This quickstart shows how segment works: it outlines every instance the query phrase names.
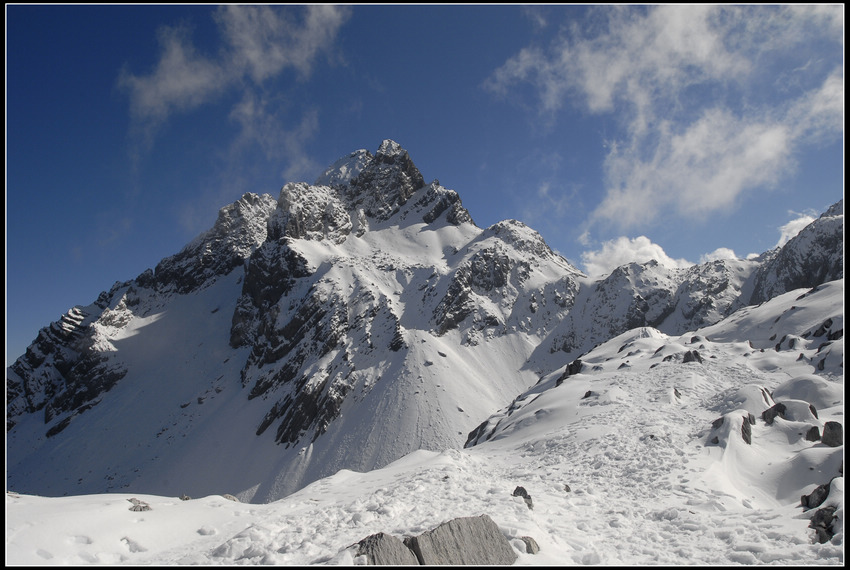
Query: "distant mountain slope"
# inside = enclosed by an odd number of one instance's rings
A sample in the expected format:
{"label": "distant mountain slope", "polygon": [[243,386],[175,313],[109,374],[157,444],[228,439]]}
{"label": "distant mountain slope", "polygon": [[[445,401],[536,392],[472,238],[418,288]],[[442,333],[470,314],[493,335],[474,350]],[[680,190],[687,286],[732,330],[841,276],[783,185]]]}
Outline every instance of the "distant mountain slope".
{"label": "distant mountain slope", "polygon": [[673,271],[651,264],[622,266],[604,280],[594,283],[550,249],[536,231],[512,219],[484,229],[476,227],[455,191],[425,181],[404,148],[385,140],[374,155],[362,149],[338,160],[313,184],[285,184],[278,198],[248,194],[222,210],[213,228],[135,279],[115,285],[90,305],[76,307],[42,331],[24,355],[7,369],[7,484],[16,491],[48,495],[122,490],[164,494],[228,492],[258,503],[275,500],[342,468],[364,471],[382,466],[414,450],[461,447],[471,429],[546,374],[594,346],[635,327],[651,326],[673,335],[717,322],[755,295],[778,295],[797,282],[769,275],[792,275],[793,259],[829,259],[834,268],[817,275],[832,279],[843,265],[843,248],[836,251],[830,236],[843,234],[843,205],[811,224],[816,238],[788,242],[798,256],[779,264],[784,248],[770,257],[772,270],[760,261],[723,261]]}

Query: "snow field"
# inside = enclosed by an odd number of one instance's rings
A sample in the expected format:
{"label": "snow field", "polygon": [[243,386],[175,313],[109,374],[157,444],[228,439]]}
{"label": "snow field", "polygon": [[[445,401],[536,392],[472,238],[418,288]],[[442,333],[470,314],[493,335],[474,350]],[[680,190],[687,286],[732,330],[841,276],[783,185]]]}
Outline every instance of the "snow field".
{"label": "snow field", "polygon": [[[663,362],[664,354],[687,348],[686,340],[654,335],[608,343],[587,355],[588,371],[569,377],[556,387],[557,372],[548,376],[528,392],[515,412],[502,421],[493,440],[465,450],[417,451],[381,469],[365,473],[343,470],[278,501],[263,505],[238,504],[214,496],[190,501],[144,495],[154,510],[142,513],[128,511],[127,494],[49,499],[7,495],[7,560],[14,563],[253,564],[355,564],[350,546],[376,531],[403,537],[419,534],[455,517],[488,514],[498,524],[519,555],[517,565],[608,564],[796,564],[843,564],[843,525],[831,543],[816,544],[798,498],[836,473],[843,450],[796,438],[800,422],[778,418],[769,427],[760,418],[752,428],[752,446],[743,443],[739,423],[724,430],[712,428],[712,422],[725,413],[732,417],[755,405],[762,385],[769,390],[787,383],[789,373],[752,364],[732,345],[702,341],[702,363]],[[829,501],[837,505],[843,520],[843,478],[835,479]],[[525,554],[521,536],[532,536],[542,548],[538,555]],[[522,485],[533,498],[533,510],[511,492]],[[841,408],[819,409],[820,421],[841,417]],[[778,354],[785,364],[794,363],[794,354]],[[632,345],[619,353],[617,343]],[[718,434],[717,446],[708,440]],[[632,366],[618,368],[627,359]]]}

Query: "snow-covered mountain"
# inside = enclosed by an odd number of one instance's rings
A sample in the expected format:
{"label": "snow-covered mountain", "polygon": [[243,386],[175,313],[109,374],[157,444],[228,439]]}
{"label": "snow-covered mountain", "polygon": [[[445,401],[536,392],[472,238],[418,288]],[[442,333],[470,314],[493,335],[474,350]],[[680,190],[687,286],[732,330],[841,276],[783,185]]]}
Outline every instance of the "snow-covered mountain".
{"label": "snow-covered mountain", "polygon": [[[490,516],[519,565],[601,564],[610,565],[842,565],[844,561],[843,428],[843,315],[844,279],[788,292],[757,306],[748,306],[711,326],[673,336],[642,326],[611,338],[564,367],[545,375],[477,429],[465,448],[413,452],[383,468],[361,473],[344,469],[270,504],[242,504],[216,494],[183,500],[171,495],[113,493],[50,498],[6,493],[6,562],[13,564],[254,564],[311,565],[365,563],[357,544],[381,532],[400,539],[420,536],[455,518]],[[474,547],[460,535],[459,544]]]}
{"label": "snow-covered mountain", "polygon": [[786,292],[843,278],[843,200],[782,248],[751,261],[718,261],[674,271],[653,263],[626,265],[596,283],[551,250],[534,230],[511,219],[484,229],[476,227],[455,191],[425,181],[404,148],[385,140],[374,155],[363,149],[337,161],[313,184],[285,184],[278,198],[249,194],[221,210],[213,228],[132,281],[116,284],[89,306],[77,306],[46,328],[7,372],[7,487],[18,492],[52,496],[124,491],[165,495],[229,493],[256,503],[275,501],[341,469],[369,472],[417,450],[460,449],[475,428],[532,386],[611,339],[636,328],[675,336],[707,326]]}

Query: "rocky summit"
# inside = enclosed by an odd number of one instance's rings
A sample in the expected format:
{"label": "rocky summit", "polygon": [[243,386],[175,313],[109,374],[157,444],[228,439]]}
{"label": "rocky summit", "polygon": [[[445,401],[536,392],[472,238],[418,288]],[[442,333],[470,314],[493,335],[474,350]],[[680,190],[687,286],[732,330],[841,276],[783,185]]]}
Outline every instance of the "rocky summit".
{"label": "rocky summit", "polygon": [[76,306],[45,328],[7,372],[7,486],[15,491],[48,496],[120,491],[178,496],[229,492],[244,501],[271,502],[342,469],[366,471],[381,467],[413,451],[460,448],[468,441],[483,441],[497,434],[498,418],[509,416],[510,404],[543,377],[565,368],[590,350],[630,330],[648,328],[676,336],[714,323],[785,293],[843,278],[843,200],[836,204],[784,246],[754,259],[714,261],[684,269],[668,269],[653,262],[621,266],[603,280],[593,281],[550,248],[536,231],[513,219],[480,229],[462,204],[459,193],[425,179],[401,145],[387,139],[374,154],[360,149],[335,162],[313,183],[287,183],[276,197],[248,193],[221,210],[214,225],[183,249],[130,281],[116,283],[89,305]]}

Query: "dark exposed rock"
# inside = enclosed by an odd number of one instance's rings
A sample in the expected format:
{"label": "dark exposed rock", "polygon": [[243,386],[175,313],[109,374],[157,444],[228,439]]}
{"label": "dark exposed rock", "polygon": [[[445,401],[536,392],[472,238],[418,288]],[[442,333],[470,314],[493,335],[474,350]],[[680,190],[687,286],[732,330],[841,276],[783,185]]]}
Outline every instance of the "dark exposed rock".
{"label": "dark exposed rock", "polygon": [[830,541],[834,535],[833,523],[837,518],[834,514],[837,508],[833,506],[829,506],[818,510],[811,519],[809,527],[815,530],[817,541],[822,544]]}
{"label": "dark exposed rock", "polygon": [[416,556],[404,543],[401,539],[385,533],[378,533],[362,539],[358,544],[357,556],[366,556],[369,565],[418,565],[419,562]]}
{"label": "dark exposed rock", "polygon": [[752,444],[752,427],[746,416],[744,416],[744,421],[742,422],[742,426],[741,431],[743,440],[748,444]]}
{"label": "dark exposed rock", "polygon": [[825,445],[832,447],[843,445],[843,427],[839,422],[829,421],[824,424],[821,440]]}
{"label": "dark exposed rock", "polygon": [[809,495],[801,495],[801,504],[804,508],[809,509],[817,507],[821,505],[825,501],[829,494],[830,483],[820,485],[813,490]]}
{"label": "dark exposed rock", "polygon": [[702,363],[703,361],[698,351],[696,350],[692,350],[686,352],[683,357],[683,363],[694,362]]}
{"label": "dark exposed rock", "polygon": [[572,362],[568,364],[565,370],[556,382],[556,386],[559,386],[567,378],[573,375],[580,373],[582,368],[582,363],[580,359],[577,359]]}
{"label": "dark exposed rock", "polygon": [[582,399],[585,399],[593,396],[597,394],[589,389],[582,397]]}
{"label": "dark exposed rock", "polygon": [[814,331],[813,336],[816,337],[820,337],[827,333],[833,324],[833,320],[830,318],[825,321]]}
{"label": "dark exposed rock", "polygon": [[806,433],[805,438],[808,441],[819,441],[821,438],[819,430],[817,426],[811,426]]}
{"label": "dark exposed rock", "polygon": [[414,553],[421,565],[510,565],[516,561],[517,556],[506,538],[488,515],[475,517],[456,518],[416,537],[408,537],[404,542]]}
{"label": "dark exposed rock", "polygon": [[513,492],[511,496],[518,497],[522,497],[529,509],[533,509],[533,503],[532,498],[527,492],[525,488],[518,485]]}
{"label": "dark exposed rock", "polygon": [[479,442],[481,438],[486,432],[487,428],[490,424],[490,420],[485,420],[474,429],[474,430],[470,432],[466,441],[464,445],[464,448],[470,447],[474,445]]}
{"label": "dark exposed rock", "polygon": [[763,412],[762,415],[762,419],[769,425],[773,424],[776,417],[785,418],[786,406],[781,403],[777,403]]}

